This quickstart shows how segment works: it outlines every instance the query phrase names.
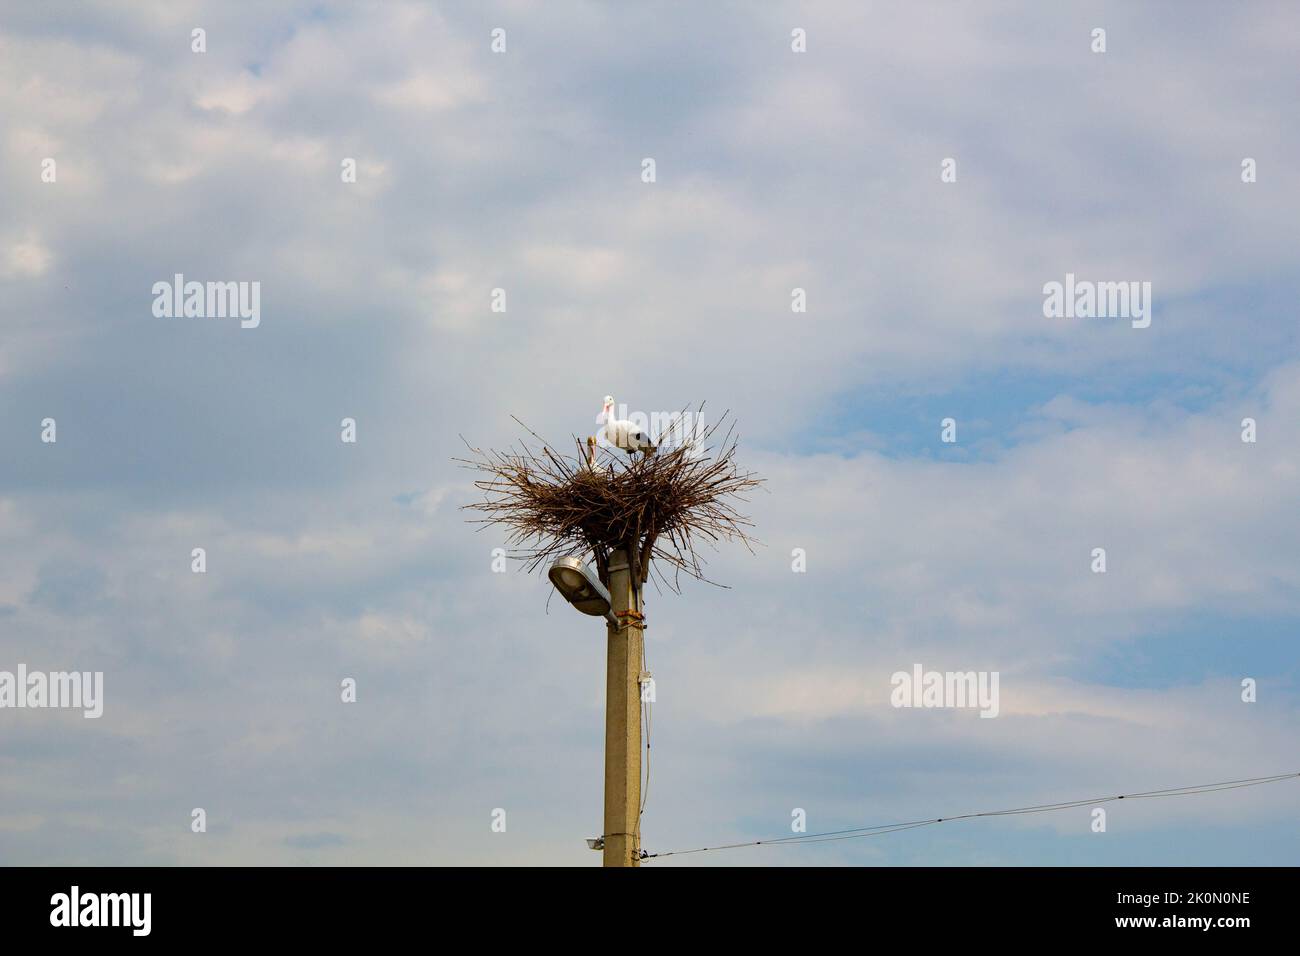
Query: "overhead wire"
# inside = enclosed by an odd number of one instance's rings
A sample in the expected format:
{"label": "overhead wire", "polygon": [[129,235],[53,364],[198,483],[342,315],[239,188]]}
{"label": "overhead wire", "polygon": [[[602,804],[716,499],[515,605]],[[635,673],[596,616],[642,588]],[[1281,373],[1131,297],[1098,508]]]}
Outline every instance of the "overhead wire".
{"label": "overhead wire", "polygon": [[1300,771],[1181,787],[1058,802],[998,810],[961,813],[956,815],[904,822],[852,828],[768,839],[653,853],[642,853],[642,860],[763,845],[811,844],[869,837],[967,819],[1051,812],[1060,810],[1107,803],[1125,799],[1147,799],[1189,795],[1239,789],[1267,784],[1300,777]]}

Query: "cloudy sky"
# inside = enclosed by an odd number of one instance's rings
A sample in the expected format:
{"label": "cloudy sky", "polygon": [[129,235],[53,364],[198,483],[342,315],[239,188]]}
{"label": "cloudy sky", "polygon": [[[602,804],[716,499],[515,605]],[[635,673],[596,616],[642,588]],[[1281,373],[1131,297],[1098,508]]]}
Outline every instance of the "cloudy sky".
{"label": "cloudy sky", "polygon": [[[714,580],[647,597],[649,665],[657,682],[644,847],[654,852],[789,834],[793,807],[818,831],[1295,771],[1300,714],[1300,356],[1296,344],[1300,13],[1290,4],[843,3],[64,3],[4,5],[0,36],[0,669],[104,671],[102,718],[64,710],[0,710],[0,862],[34,864],[596,864],[583,839],[601,833],[605,633],[549,595],[544,578],[491,568],[500,537],[466,523],[472,477],[452,461],[468,441],[500,448],[522,437],[512,414],[558,441],[591,433],[603,394],[646,414],[704,400],[739,420],[743,463],[768,479],[749,506],[763,547],[707,553]],[[1090,810],[960,823],[863,840],[681,857],[655,864],[1295,864],[1297,781],[1259,788],[1111,806],[1105,834],[1092,833]],[[913,668],[1000,673],[1000,714],[892,708],[890,675]],[[187,279],[260,283],[261,324],[154,315],[153,283]],[[1151,282],[1152,320],[1044,317],[1044,283],[1079,279]],[[357,443],[339,440],[344,417],[357,420]],[[207,811],[207,833],[190,832],[194,807]],[[357,680],[357,703],[340,702],[345,677]]]}

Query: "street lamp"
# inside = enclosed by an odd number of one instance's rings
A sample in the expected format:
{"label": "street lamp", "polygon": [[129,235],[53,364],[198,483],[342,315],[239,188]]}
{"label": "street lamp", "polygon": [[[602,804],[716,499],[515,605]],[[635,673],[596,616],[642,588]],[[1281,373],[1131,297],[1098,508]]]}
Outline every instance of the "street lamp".
{"label": "street lamp", "polygon": [[548,571],[548,577],[562,596],[577,609],[583,613],[594,616],[603,616],[611,624],[617,627],[618,623],[612,612],[609,592],[581,559],[574,556],[566,556],[555,561]]}
{"label": "street lamp", "polygon": [[557,559],[547,571],[551,582],[567,601],[584,614],[604,617],[608,623],[607,636],[604,811],[602,836],[588,839],[589,848],[603,852],[603,866],[632,867],[640,866],[641,749],[641,708],[638,691],[643,675],[644,655],[639,593],[633,582],[627,547],[617,547],[610,551],[607,567],[609,586],[605,585],[580,557],[571,555]]}

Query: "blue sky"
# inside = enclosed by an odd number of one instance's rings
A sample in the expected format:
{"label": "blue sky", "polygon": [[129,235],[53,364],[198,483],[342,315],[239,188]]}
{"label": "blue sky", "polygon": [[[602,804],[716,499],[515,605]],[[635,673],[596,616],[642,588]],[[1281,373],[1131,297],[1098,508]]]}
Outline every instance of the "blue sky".
{"label": "blue sky", "polygon": [[[1300,15],[1289,4],[749,4],[92,3],[6,6],[0,23],[0,668],[104,670],[105,715],[0,710],[0,861],[15,863],[595,863],[583,840],[600,832],[604,633],[549,596],[544,578],[491,570],[499,538],[464,521],[476,493],[454,456],[522,438],[512,414],[555,441],[588,434],[605,393],[647,415],[704,401],[739,421],[742,462],[768,479],[750,506],[762,548],[707,554],[715,581],[647,597],[649,662],[657,682],[651,791],[642,833],[649,851],[783,835],[797,806],[819,830],[1298,770],[1300,359],[1296,345]],[[792,849],[672,858],[659,864],[1275,864],[1296,862],[1295,783],[1113,808],[1103,835],[1083,809]],[[999,671],[1001,715],[891,708],[890,674],[912,668]],[[153,316],[151,286],[180,272],[193,279],[260,282],[262,322]],[[1153,320],[1044,318],[1042,287],[1065,277],[1153,283]],[[191,808],[207,810],[208,833],[190,833]],[[339,441],[342,418],[357,419],[357,444]],[[1092,548],[1107,548],[1107,574],[1091,573]],[[207,550],[208,572],[190,573],[192,548]],[[1240,441],[1242,418],[1258,420],[1258,442]],[[357,680],[357,703],[339,701],[342,678]],[[39,441],[43,418],[57,419],[58,442]],[[791,289],[806,289],[808,312],[791,313]],[[807,53],[790,51],[792,29],[807,30]],[[957,159],[957,182],[939,181],[944,158]],[[1257,703],[1239,699],[1245,677],[1258,681]],[[507,290],[507,312],[490,311],[492,289]],[[193,28],[206,29],[207,53],[191,52]]]}

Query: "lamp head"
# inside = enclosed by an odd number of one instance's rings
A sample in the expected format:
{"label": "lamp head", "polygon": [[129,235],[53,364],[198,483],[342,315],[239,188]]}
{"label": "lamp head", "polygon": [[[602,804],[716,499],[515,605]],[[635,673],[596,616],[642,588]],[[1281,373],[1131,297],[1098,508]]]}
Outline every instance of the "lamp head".
{"label": "lamp head", "polygon": [[575,556],[566,556],[555,561],[548,572],[549,579],[562,596],[578,610],[588,615],[608,617],[611,613],[611,601],[608,591],[583,560]]}

